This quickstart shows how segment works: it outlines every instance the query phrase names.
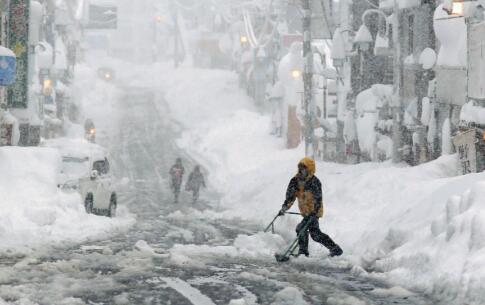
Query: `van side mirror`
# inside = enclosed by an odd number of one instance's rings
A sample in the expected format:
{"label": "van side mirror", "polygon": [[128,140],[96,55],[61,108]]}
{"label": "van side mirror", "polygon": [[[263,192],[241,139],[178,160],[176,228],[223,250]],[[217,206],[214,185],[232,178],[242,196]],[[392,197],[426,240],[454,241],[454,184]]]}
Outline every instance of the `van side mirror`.
{"label": "van side mirror", "polygon": [[96,180],[98,178],[99,174],[97,170],[92,170],[91,174],[90,176],[91,180]]}

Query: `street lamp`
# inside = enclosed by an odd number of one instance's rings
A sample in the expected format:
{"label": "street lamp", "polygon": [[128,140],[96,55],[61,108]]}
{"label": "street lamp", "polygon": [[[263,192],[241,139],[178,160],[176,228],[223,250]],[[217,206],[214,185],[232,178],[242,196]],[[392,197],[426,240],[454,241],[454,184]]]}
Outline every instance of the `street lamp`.
{"label": "street lamp", "polygon": [[452,9],[451,14],[457,16],[463,16],[464,12],[464,5],[463,1],[453,1],[452,5]]}
{"label": "street lamp", "polygon": [[247,43],[248,43],[248,37],[244,35],[243,35],[241,36],[240,37],[240,41],[242,45],[243,43],[243,45]]}
{"label": "street lamp", "polygon": [[473,17],[474,19],[483,20],[483,8],[485,5],[485,0],[446,0],[443,6],[443,10],[447,12],[449,16],[460,17]]}
{"label": "street lamp", "polygon": [[291,71],[291,75],[295,80],[300,78],[301,76],[301,71],[298,69],[294,69]]}
{"label": "street lamp", "polygon": [[53,86],[52,80],[48,78],[46,78],[43,80],[43,84],[42,89],[43,95],[48,96],[52,94]]}
{"label": "street lamp", "polygon": [[444,4],[443,5],[443,10],[445,10],[448,14],[449,15],[460,17],[464,16],[465,9],[464,4],[464,0],[445,0]]}

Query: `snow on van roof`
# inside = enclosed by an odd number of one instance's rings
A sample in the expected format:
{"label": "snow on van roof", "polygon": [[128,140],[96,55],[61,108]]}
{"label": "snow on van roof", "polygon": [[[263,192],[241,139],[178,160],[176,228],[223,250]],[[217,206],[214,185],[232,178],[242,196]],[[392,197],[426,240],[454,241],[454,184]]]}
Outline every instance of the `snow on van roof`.
{"label": "snow on van roof", "polygon": [[107,155],[106,149],[99,145],[88,141],[84,139],[80,138],[75,139],[67,138],[59,138],[55,139],[51,139],[44,141],[42,145],[46,147],[58,148],[62,156],[67,156],[74,157],[83,158],[87,157],[91,159],[104,159]]}

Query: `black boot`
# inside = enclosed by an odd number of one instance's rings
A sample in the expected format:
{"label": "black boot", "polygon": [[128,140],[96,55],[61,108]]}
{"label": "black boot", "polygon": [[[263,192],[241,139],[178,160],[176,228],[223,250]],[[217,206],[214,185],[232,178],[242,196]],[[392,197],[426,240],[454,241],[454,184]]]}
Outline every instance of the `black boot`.
{"label": "black boot", "polygon": [[337,245],[335,243],[335,246],[328,250],[330,250],[330,257],[339,256],[343,254],[343,250]]}
{"label": "black boot", "polygon": [[298,256],[303,255],[307,257],[309,257],[309,253],[308,250],[303,249],[299,249],[299,251],[297,255]]}

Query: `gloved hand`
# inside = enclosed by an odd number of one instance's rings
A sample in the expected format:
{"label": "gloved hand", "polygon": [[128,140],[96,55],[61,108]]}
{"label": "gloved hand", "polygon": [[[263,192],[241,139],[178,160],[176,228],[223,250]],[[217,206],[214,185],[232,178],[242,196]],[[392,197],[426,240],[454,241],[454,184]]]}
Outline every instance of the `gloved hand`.
{"label": "gloved hand", "polygon": [[286,212],[288,209],[289,208],[285,205],[287,204],[283,204],[283,205],[278,214],[278,216],[283,216]]}

